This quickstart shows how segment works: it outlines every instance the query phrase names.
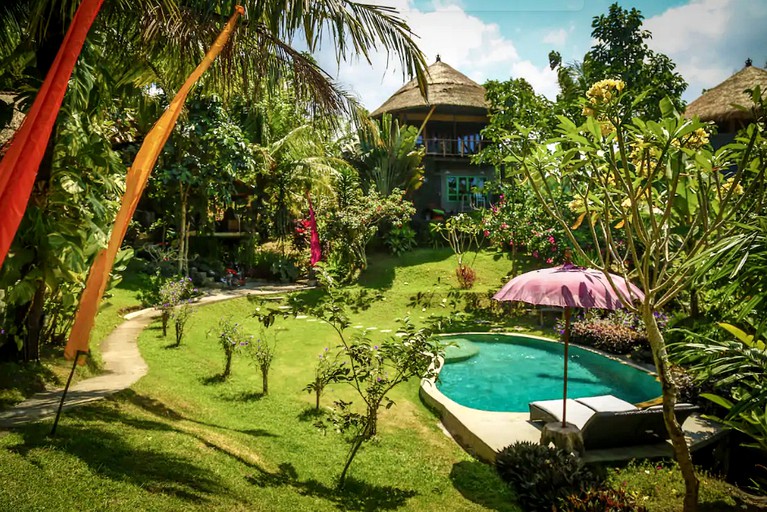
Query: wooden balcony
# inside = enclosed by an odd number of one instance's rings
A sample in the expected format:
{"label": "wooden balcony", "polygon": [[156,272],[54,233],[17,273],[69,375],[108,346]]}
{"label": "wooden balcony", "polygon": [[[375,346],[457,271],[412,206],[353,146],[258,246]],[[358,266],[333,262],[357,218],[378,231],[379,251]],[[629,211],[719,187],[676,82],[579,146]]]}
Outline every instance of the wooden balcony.
{"label": "wooden balcony", "polygon": [[464,137],[450,139],[438,138],[431,138],[424,140],[421,138],[417,141],[418,147],[426,147],[426,155],[431,156],[456,157],[469,157],[476,154],[488,144],[488,142],[480,138],[478,134]]}

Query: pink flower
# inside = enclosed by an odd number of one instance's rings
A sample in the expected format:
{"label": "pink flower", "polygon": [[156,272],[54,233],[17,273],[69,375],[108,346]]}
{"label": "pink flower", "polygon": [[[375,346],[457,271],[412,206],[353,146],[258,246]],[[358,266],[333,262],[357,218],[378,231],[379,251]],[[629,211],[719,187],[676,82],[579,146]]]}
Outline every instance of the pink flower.
{"label": "pink flower", "polygon": [[538,258],[539,256],[539,254],[537,250],[534,250],[532,254],[532,255],[534,258]]}
{"label": "pink flower", "polygon": [[549,236],[548,241],[549,239],[549,243],[553,245],[554,243],[555,245],[556,241],[554,237],[553,236]]}
{"label": "pink flower", "polygon": [[502,223],[500,227],[502,229],[506,229],[508,228],[508,224],[504,223]]}
{"label": "pink flower", "polygon": [[553,263],[553,259],[551,258],[547,258],[546,261],[547,264],[551,264]]}
{"label": "pink flower", "polygon": [[484,230],[484,235],[485,237],[489,237],[490,235],[490,231],[488,230]]}

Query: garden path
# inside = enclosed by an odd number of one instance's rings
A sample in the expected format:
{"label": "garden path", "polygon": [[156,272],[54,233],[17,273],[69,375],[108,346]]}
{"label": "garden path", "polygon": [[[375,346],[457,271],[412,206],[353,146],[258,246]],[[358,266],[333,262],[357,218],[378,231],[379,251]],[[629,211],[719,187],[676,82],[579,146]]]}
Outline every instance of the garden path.
{"label": "garden path", "polygon": [[[85,404],[101,399],[131,386],[147,373],[148,368],[139,351],[137,341],[139,334],[161,313],[152,307],[125,315],[125,321],[111,332],[102,344],[101,348],[104,370],[102,374],[83,380],[70,386],[64,406],[65,409]],[[36,394],[13,407],[0,412],[0,428],[10,428],[16,425],[48,419],[54,416],[61,400],[63,387]],[[211,290],[197,301],[194,305],[208,304],[250,295],[275,294],[309,288],[304,285],[257,285],[227,290]]]}

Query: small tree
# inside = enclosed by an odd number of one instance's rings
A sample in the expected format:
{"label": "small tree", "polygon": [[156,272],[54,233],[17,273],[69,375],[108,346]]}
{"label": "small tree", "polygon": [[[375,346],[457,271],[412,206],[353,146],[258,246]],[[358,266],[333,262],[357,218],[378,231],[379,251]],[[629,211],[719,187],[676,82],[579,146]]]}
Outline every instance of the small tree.
{"label": "small tree", "polygon": [[174,321],[175,337],[176,346],[180,346],[181,342],[183,338],[186,325],[189,318],[193,312],[188,302],[175,308],[172,312],[172,317]]}
{"label": "small tree", "polygon": [[468,265],[464,263],[464,256],[473,247],[478,250],[478,238],[479,228],[476,221],[469,215],[465,213],[461,213],[449,218],[444,224],[432,224],[431,228],[438,232],[449,244],[456,256],[458,264],[456,271],[456,276],[461,288],[471,288],[476,278],[475,271]]}
{"label": "small tree", "polygon": [[239,323],[233,322],[231,318],[220,318],[218,328],[216,331],[219,343],[224,352],[225,358],[225,367],[221,377],[226,380],[231,374],[231,364],[234,353],[238,348],[247,346],[250,340],[242,331]]}
{"label": "small tree", "polygon": [[315,370],[315,379],[305,387],[304,390],[315,395],[315,410],[318,411],[320,407],[320,402],[321,396],[327,386],[331,383],[343,380],[348,374],[350,370],[345,361],[339,360],[337,353],[330,353],[328,346],[318,357],[318,361]]}
{"label": "small tree", "polygon": [[163,337],[167,337],[167,329],[170,318],[171,319],[174,308],[183,303],[187,303],[197,294],[197,290],[194,286],[190,277],[182,277],[169,280],[162,284],[159,291],[159,301],[157,308],[161,310],[161,314]]}
{"label": "small tree", "polygon": [[276,332],[273,333],[270,329],[265,327],[261,329],[258,337],[254,339],[250,339],[245,346],[245,353],[258,368],[262,376],[262,389],[263,395],[268,395],[268,376],[271,365],[274,358],[277,338]]}
{"label": "small tree", "polygon": [[[560,118],[559,137],[544,144],[532,142],[519,153],[507,157],[531,183],[543,207],[564,229],[581,259],[600,269],[619,273],[625,280],[636,279],[646,294],[642,301],[632,305],[632,297],[624,297],[624,303],[643,317],[662,388],[664,418],[686,485],[684,511],[696,510],[699,484],[682,430],[674,414],[677,390],[672,376],[664,339],[654,314],[689,287],[694,277],[694,258],[733,227],[732,221],[742,210],[742,206],[763,197],[767,145],[763,128],[752,124],[731,144],[713,153],[708,144],[706,126],[697,119],[684,119],[666,99],[660,103],[661,118],[656,121],[631,117],[634,104],[626,101],[623,81],[603,80],[591,86],[584,105],[585,123],[579,126],[564,117]],[[581,225],[587,231],[596,250],[592,257],[584,251],[575,232]],[[557,200],[559,189],[569,190],[574,197],[568,206]],[[568,222],[568,207],[579,216],[575,224]],[[525,129],[519,126],[520,133],[508,135],[525,141]],[[625,243],[613,236],[614,229],[622,232]],[[758,89],[753,99],[760,99]]]}
{"label": "small tree", "polygon": [[[340,342],[332,357],[345,362],[350,370],[336,372],[331,382],[342,382],[351,386],[364,404],[362,411],[355,410],[353,402],[338,401],[331,422],[336,430],[352,433],[352,443],[337,485],[342,489],[350,466],[365,441],[376,435],[378,414],[382,405],[388,408],[395,405],[388,395],[396,386],[413,378],[433,377],[439,365],[440,347],[430,330],[413,326],[408,319],[402,320],[402,326],[396,336],[376,342],[363,334],[346,335],[346,331],[350,326],[349,313],[366,309],[381,296],[373,295],[364,290],[354,292],[335,288],[333,281],[327,274],[321,273],[321,281],[327,286],[327,293],[313,305],[304,304],[297,298],[291,298],[291,310],[294,315],[304,312],[314,316],[332,326]],[[264,314],[260,309],[256,314],[263,323],[270,324],[276,314],[289,314],[276,309]]]}

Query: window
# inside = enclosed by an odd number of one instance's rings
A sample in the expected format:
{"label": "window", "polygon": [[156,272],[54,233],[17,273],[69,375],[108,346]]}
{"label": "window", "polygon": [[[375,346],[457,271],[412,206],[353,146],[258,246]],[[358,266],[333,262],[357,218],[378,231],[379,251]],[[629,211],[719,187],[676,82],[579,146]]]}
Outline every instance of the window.
{"label": "window", "polygon": [[482,176],[458,176],[452,175],[447,177],[447,201],[456,202],[463,200],[470,199],[474,192],[471,190],[475,188],[479,191],[483,190],[486,181],[486,178]]}

